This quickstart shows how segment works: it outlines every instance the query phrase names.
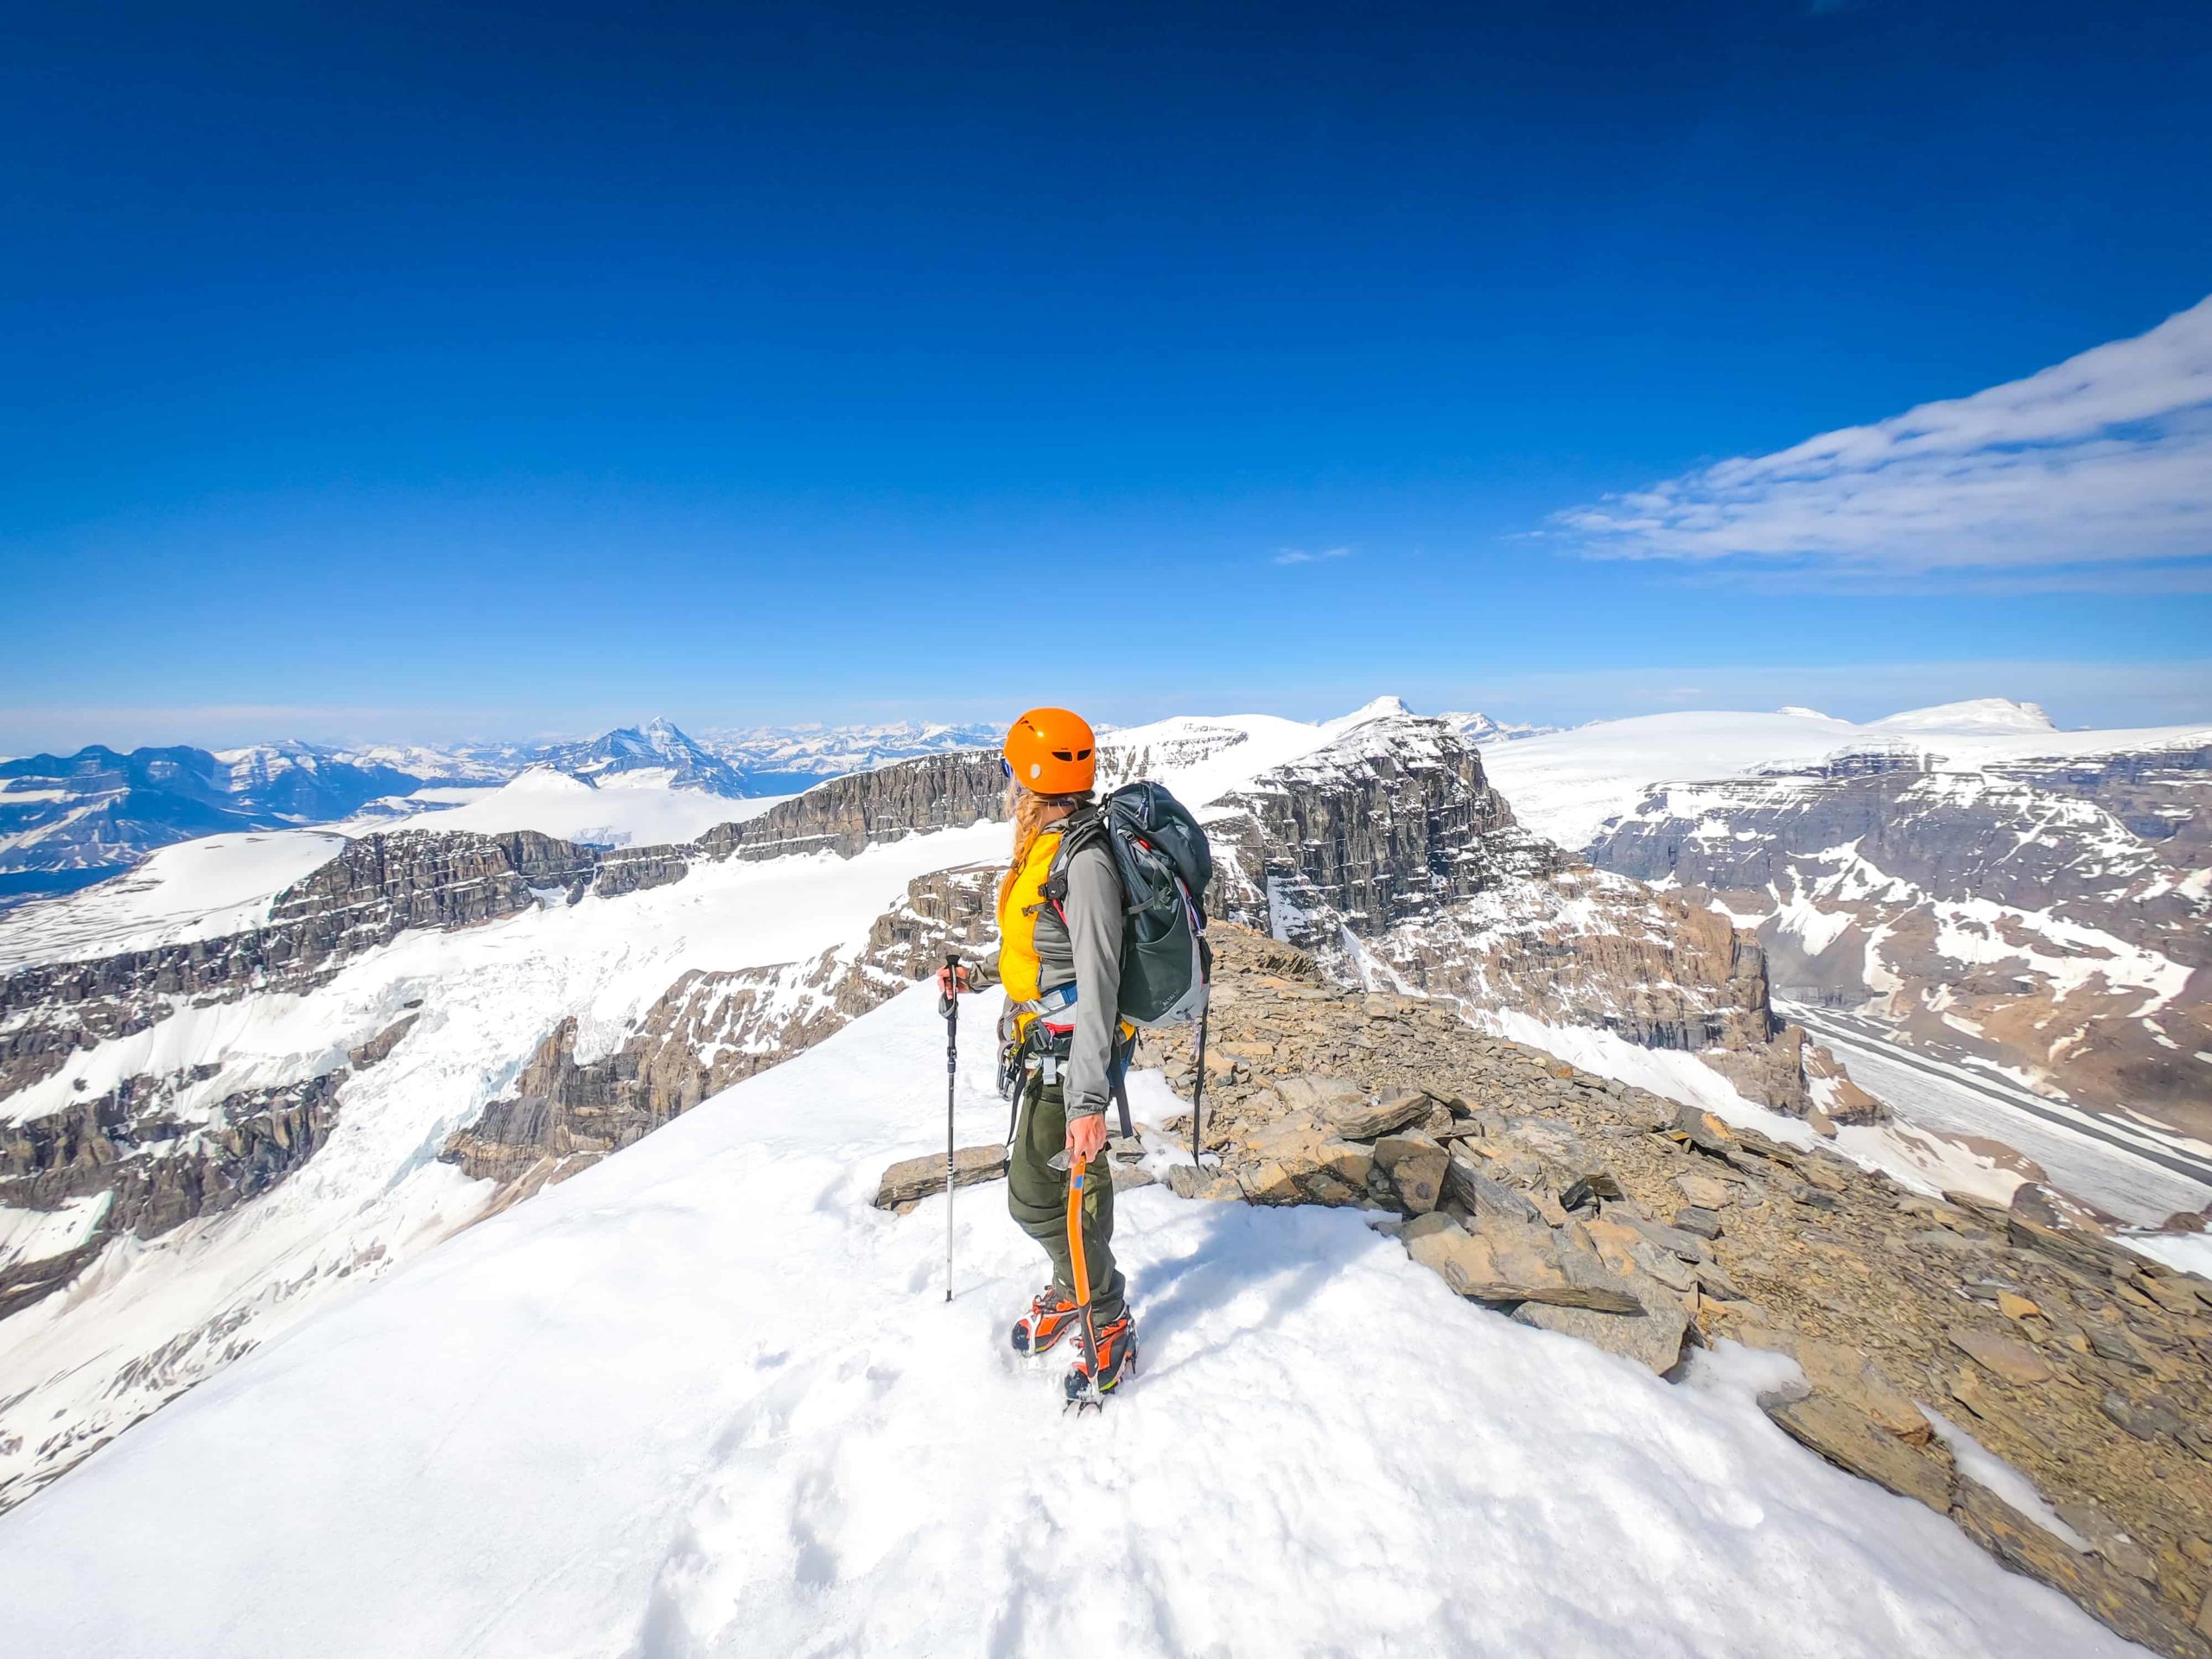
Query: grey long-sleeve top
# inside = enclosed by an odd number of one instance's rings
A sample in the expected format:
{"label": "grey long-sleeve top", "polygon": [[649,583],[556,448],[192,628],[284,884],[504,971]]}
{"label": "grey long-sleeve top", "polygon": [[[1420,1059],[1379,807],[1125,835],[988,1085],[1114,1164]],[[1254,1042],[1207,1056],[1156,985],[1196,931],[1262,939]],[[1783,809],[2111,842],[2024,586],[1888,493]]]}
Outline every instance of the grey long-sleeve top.
{"label": "grey long-sleeve top", "polygon": [[[1066,925],[1048,905],[1037,917],[1036,944],[1040,962],[1039,988],[1049,992],[1073,981],[1078,988],[1071,1045],[1065,1075],[1066,1113],[1070,1119],[1103,1114],[1110,1098],[1109,1070],[1116,1033],[1123,905],[1120,880],[1111,854],[1102,840],[1082,849],[1067,861]],[[1000,982],[996,953],[988,961],[971,965],[973,982],[980,988]]]}

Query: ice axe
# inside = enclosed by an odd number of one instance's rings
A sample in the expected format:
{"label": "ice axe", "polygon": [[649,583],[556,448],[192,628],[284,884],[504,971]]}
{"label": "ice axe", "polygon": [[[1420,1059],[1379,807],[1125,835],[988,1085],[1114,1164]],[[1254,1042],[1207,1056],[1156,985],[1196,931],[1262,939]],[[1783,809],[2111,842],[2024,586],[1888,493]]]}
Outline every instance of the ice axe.
{"label": "ice axe", "polygon": [[[1085,1341],[1094,1366],[1098,1351],[1090,1303],[1090,1290],[1083,1236],[1083,1206],[1087,1171],[1087,1159],[1064,1152],[1051,1161],[1056,1164],[1068,1159],[1069,1186],[1066,1216],[1066,1230],[1074,1297],[1082,1306]],[[1063,1411],[1101,1410],[1103,1404],[1089,1379],[1072,1373],[1068,1380],[1068,1398]]]}

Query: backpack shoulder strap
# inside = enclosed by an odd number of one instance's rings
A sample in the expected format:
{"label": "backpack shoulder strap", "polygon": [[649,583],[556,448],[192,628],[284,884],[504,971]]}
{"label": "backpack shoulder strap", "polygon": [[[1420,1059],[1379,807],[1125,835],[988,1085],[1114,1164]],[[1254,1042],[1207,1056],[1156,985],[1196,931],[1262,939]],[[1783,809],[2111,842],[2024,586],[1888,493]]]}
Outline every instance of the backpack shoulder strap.
{"label": "backpack shoulder strap", "polygon": [[1066,822],[1046,879],[1039,890],[1055,909],[1064,912],[1068,888],[1067,869],[1074,855],[1090,846],[1110,843],[1110,831],[1105,814],[1095,809],[1080,811]]}

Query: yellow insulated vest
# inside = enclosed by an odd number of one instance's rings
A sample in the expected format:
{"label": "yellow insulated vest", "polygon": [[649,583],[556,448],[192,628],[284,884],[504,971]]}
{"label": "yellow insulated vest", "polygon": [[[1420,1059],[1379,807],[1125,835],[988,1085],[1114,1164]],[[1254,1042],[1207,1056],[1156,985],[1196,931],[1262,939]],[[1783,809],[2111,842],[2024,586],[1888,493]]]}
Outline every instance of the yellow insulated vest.
{"label": "yellow insulated vest", "polygon": [[[1050,873],[1063,833],[1052,829],[1039,835],[1000,909],[998,918],[1001,943],[998,972],[1007,996],[1010,1002],[1031,1001],[1039,995],[1041,963],[1035,939],[1037,919],[1046,902],[1041,888]],[[1017,1029],[1025,1028],[1034,1015],[1021,1015],[1017,1018]]]}

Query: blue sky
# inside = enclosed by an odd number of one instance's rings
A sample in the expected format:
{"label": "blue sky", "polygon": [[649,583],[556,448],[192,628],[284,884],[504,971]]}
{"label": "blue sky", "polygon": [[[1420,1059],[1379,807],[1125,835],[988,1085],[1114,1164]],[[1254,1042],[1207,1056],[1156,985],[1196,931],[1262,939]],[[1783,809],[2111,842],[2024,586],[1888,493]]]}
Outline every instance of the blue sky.
{"label": "blue sky", "polygon": [[1980,693],[2039,699],[2066,725],[2212,719],[2212,16],[2200,3],[2130,7],[2128,28],[2079,6],[1858,3],[1805,5],[1017,10],[688,7],[456,9],[47,9],[0,57],[0,746],[578,730],[662,710],[690,724],[923,715],[985,719],[1031,702],[1069,702],[1110,720],[1229,707],[1321,715],[1380,693],[1530,719],[1806,702],[1852,715]]}

